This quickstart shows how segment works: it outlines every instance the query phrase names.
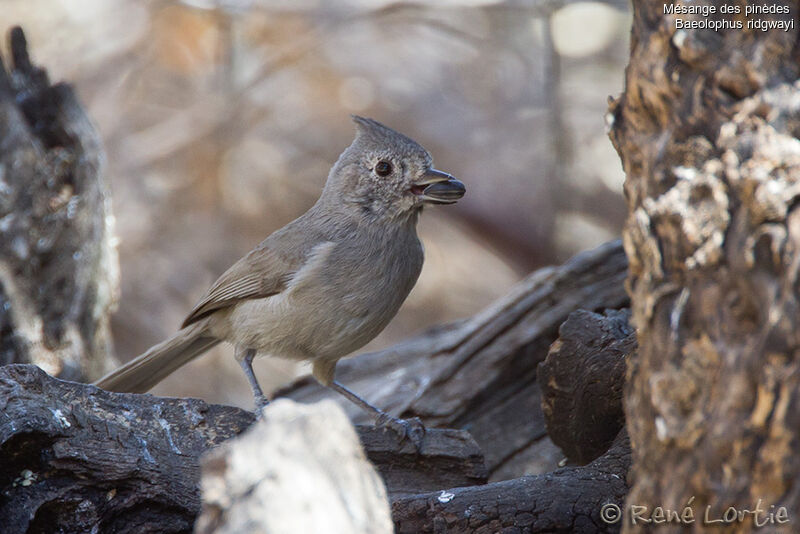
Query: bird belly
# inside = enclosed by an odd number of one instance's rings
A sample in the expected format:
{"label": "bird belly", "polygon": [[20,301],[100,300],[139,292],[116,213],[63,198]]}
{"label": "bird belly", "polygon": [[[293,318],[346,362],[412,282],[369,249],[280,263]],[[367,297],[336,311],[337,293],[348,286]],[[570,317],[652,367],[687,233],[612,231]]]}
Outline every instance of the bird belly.
{"label": "bird belly", "polygon": [[265,298],[242,301],[231,308],[219,330],[224,330],[224,335],[219,336],[238,346],[255,349],[260,353],[294,360],[308,360],[320,358],[337,359],[363,346],[376,336],[386,325],[394,314],[375,313],[371,310],[352,310],[342,301],[315,302],[311,301],[297,302],[304,296],[280,294]]}
{"label": "bird belly", "polygon": [[395,315],[416,281],[422,265],[422,249],[413,233],[409,245],[393,251],[377,246],[364,250],[363,243],[346,243],[325,248],[319,256],[319,261],[312,261],[298,273],[285,291],[270,297],[240,301],[228,310],[220,337],[242,347],[254,349],[261,353],[298,360],[323,359],[336,360],[362,347],[380,333]]}

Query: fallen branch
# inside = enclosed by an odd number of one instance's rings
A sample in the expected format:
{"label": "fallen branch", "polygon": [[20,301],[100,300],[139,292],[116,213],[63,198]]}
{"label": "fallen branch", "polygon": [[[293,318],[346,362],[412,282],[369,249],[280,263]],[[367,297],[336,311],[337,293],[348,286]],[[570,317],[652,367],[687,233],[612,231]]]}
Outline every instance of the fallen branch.
{"label": "fallen branch", "polygon": [[[17,364],[0,367],[0,478],[0,511],[4,533],[36,532],[43,526],[57,524],[67,532],[107,531],[112,532],[189,532],[200,509],[199,458],[204,452],[248,428],[254,420],[253,414],[238,408],[207,404],[201,400],[160,398],[149,395],[110,393],[89,385],[53,379],[35,366]],[[357,431],[368,458],[383,476],[390,494],[411,494],[448,486],[484,483],[485,471],[480,451],[465,431],[429,430],[419,453],[390,430],[358,426]]]}
{"label": "fallen branch", "polygon": [[620,524],[606,524],[600,516],[603,505],[610,504],[622,507],[627,492],[626,475],[630,462],[630,449],[627,436],[623,430],[607,453],[588,465],[579,467],[566,467],[547,474],[526,477],[468,488],[458,488],[396,500],[391,507],[397,534],[421,534],[441,532],[457,532],[461,534],[493,532],[515,532],[538,533],[589,533],[618,532]]}

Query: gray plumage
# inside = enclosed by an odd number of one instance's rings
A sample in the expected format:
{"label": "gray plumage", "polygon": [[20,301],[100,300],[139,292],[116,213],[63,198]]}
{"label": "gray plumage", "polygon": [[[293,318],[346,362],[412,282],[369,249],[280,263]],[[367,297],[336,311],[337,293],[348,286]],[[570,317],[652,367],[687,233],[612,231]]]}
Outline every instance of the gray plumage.
{"label": "gray plumage", "polygon": [[260,391],[249,366],[254,353],[312,361],[314,376],[324,385],[332,385],[336,361],[371,341],[395,315],[418,279],[423,263],[423,251],[415,227],[424,203],[452,203],[464,194],[464,185],[445,173],[433,169],[431,155],[415,141],[371,119],[354,117],[358,134],[332,168],[320,198],[308,212],[275,232],[226,271],[191,311],[177,334],[95,383],[101,388],[116,391],[144,392],[185,363],[222,341],[234,344],[259,402]]}

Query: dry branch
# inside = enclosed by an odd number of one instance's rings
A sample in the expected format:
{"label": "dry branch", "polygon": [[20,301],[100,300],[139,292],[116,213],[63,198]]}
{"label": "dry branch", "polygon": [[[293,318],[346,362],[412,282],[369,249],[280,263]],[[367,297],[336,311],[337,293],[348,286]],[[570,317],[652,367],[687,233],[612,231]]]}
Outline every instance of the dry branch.
{"label": "dry branch", "polygon": [[196,399],[159,399],[146,395],[108,393],[95,387],[51,378],[35,366],[17,364],[0,367],[0,458],[0,515],[3,519],[3,533],[51,532],[53,524],[68,533],[103,532],[133,533],[150,532],[189,532],[200,507],[198,456],[210,447],[240,432],[252,422],[252,415],[236,408],[209,405]]}
{"label": "dry branch", "polygon": [[[0,473],[0,515],[13,518],[14,532],[35,532],[38,525],[56,522],[67,532],[81,532],[96,526],[132,532],[187,532],[199,510],[198,481],[198,455],[213,445],[240,432],[252,422],[252,415],[237,409],[209,405],[197,400],[161,399],[146,395],[108,393],[88,385],[54,380],[32,366],[13,365],[0,368],[0,380],[3,417],[0,421],[0,454],[13,460],[5,462]],[[453,349],[446,363],[453,364],[456,354],[464,359],[464,368],[484,365],[458,349],[483,335],[488,344],[479,345],[476,354],[495,357],[496,364],[530,365],[534,388],[536,359],[528,360],[529,351],[510,340],[524,340],[543,353],[551,339],[528,340],[530,332],[554,336],[558,320],[581,302],[579,296],[599,307],[624,299],[619,286],[625,270],[619,244],[612,244],[578,257],[564,266],[542,271],[489,311],[454,328],[439,330],[404,346],[420,351],[448,339]],[[420,453],[388,431],[369,427],[358,430],[368,456],[382,475],[395,502],[408,502],[417,515],[420,502],[427,502],[427,492],[484,482],[485,471],[479,449],[464,431],[429,429]],[[530,521],[528,531],[535,532],[542,525],[582,524],[584,513],[598,513],[602,498],[624,494],[624,462],[603,471],[595,461],[588,470],[567,469],[533,479],[527,478],[487,487],[486,492],[459,489],[459,506],[474,496],[476,506],[499,491],[511,489],[523,523],[532,514],[546,519]],[[477,432],[489,443],[520,448],[532,433],[545,434],[538,394],[524,396],[524,386],[475,419],[470,429]],[[529,456],[505,463],[510,477],[520,476],[540,448],[528,447]],[[506,392],[515,385],[512,366],[486,385],[503,384],[506,389],[496,388],[487,392]],[[545,490],[559,505],[544,513],[530,498]],[[518,352],[506,360],[493,344],[499,341]],[[500,508],[496,519],[507,522],[511,508]],[[465,417],[481,408],[477,405],[458,409]],[[466,389],[471,382],[442,380],[450,388],[459,383]],[[396,526],[405,524],[402,514],[395,517]],[[412,369],[420,369],[420,360],[410,361]],[[456,328],[470,335],[453,335]],[[564,488],[553,493],[552,483]],[[493,512],[485,514],[492,525]],[[468,400],[474,391],[463,391]],[[367,358],[366,363],[385,363]]]}

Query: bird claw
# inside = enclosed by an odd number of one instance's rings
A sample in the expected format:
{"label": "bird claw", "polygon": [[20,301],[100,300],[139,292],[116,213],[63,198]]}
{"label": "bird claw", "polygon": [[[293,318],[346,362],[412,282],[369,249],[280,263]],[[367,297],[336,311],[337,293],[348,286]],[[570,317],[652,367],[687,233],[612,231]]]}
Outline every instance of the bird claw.
{"label": "bird claw", "polygon": [[421,420],[417,417],[412,418],[407,420],[394,417],[382,412],[376,420],[376,427],[390,428],[400,436],[402,440],[409,440],[415,447],[418,454],[421,450],[423,441],[426,433],[426,429]]}

